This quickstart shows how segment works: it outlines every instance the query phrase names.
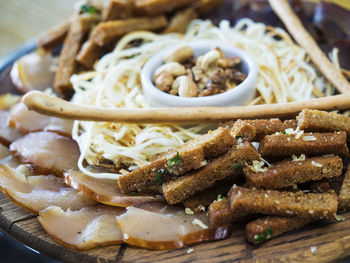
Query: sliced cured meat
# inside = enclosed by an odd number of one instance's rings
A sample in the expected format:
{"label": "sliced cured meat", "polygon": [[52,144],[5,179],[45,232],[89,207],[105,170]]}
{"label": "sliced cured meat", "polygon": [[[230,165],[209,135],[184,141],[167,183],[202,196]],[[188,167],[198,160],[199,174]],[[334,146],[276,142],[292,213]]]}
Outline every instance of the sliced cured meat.
{"label": "sliced cured meat", "polygon": [[63,171],[67,169],[77,169],[77,163],[80,153],[78,145],[73,139],[50,132],[37,132],[33,133],[30,133],[21,138],[10,145],[10,151],[24,163],[30,164],[32,170],[38,173],[55,173],[58,175],[62,175]]}
{"label": "sliced cured meat", "polygon": [[184,209],[169,206],[164,203],[159,202],[144,204],[138,207],[131,207],[127,208],[127,212],[117,217],[117,224],[123,234],[124,242],[134,245],[151,249],[175,249],[198,242],[228,238],[231,233],[230,225],[220,226],[212,226],[206,213],[199,213],[192,215],[186,214]]}
{"label": "sliced cured meat", "polygon": [[27,133],[37,131],[52,131],[61,134],[70,136],[71,134],[73,124],[73,120],[68,120],[52,117],[46,116],[33,111],[28,110],[24,103],[20,102],[12,107],[10,111],[9,121],[10,125],[14,127],[18,130],[23,133]]}
{"label": "sliced cured meat", "polygon": [[9,126],[9,112],[7,111],[0,111],[0,143],[1,143],[7,146],[11,144],[14,141],[23,136],[20,132],[16,130],[16,129]]}
{"label": "sliced cured meat", "polygon": [[48,234],[49,234],[58,242],[66,246],[77,249],[88,249],[100,245],[114,244],[122,242],[122,235],[115,222],[116,216],[121,214],[124,210],[120,208],[104,206],[95,206],[82,208],[78,211],[65,211],[56,206],[51,206],[40,212],[38,219],[41,224]]}
{"label": "sliced cured meat", "polygon": [[64,184],[63,179],[52,175],[44,176],[34,175],[26,175],[25,166],[20,166],[16,169],[4,164],[0,169],[0,190],[10,198],[14,202],[33,213],[37,213],[51,205],[59,206],[66,210],[67,209],[78,210],[85,206],[94,205],[96,202],[91,199],[84,194],[80,193]]}
{"label": "sliced cured meat", "polygon": [[148,202],[160,201],[164,199],[161,195],[141,193],[138,192],[133,195],[124,194],[120,191],[117,182],[118,181],[106,179],[97,179],[86,175],[79,171],[69,170],[64,173],[64,179],[66,183],[75,189],[83,192],[95,200],[109,205],[125,207],[127,206],[136,205]]}
{"label": "sliced cured meat", "polygon": [[49,53],[37,51],[26,55],[22,57],[14,63],[10,73],[11,79],[13,83],[18,90],[23,93],[33,90],[44,90],[53,86],[54,75],[54,71],[52,70],[53,62],[53,56]]}

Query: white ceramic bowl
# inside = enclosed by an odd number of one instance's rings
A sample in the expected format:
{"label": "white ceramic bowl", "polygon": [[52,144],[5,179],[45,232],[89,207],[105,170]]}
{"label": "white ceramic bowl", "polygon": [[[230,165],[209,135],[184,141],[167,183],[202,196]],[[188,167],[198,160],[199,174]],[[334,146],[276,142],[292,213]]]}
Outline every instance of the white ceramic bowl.
{"label": "white ceramic bowl", "polygon": [[[156,107],[173,107],[196,106],[221,106],[244,105],[248,103],[255,95],[255,83],[257,75],[257,66],[253,58],[241,49],[228,44],[210,40],[202,40],[188,43],[184,43],[160,51],[153,55],[145,64],[141,73],[141,78],[143,91],[151,106]],[[153,75],[157,68],[163,64],[163,59],[167,54],[180,47],[187,45],[192,46],[195,58],[202,55],[214,48],[219,47],[224,52],[227,57],[239,56],[242,60],[241,71],[247,75],[245,80],[234,88],[228,91],[216,95],[201,97],[181,97],[169,94],[158,89],[152,82]]]}

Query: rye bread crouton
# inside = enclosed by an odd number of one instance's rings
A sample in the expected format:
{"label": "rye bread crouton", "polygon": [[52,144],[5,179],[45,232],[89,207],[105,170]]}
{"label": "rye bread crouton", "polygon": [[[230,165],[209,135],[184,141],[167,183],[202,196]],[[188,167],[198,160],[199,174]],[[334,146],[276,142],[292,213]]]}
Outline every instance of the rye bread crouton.
{"label": "rye bread crouton", "polygon": [[170,21],[168,26],[167,27],[162,33],[166,34],[167,33],[174,33],[174,32],[183,34],[186,32],[187,28],[192,21],[198,17],[198,15],[194,10],[193,8],[189,8],[180,11],[174,15]]}
{"label": "rye bread crouton", "polygon": [[295,120],[287,120],[283,122],[279,119],[269,119],[271,120],[263,119],[257,119],[253,120],[245,120],[231,121],[220,123],[219,127],[223,127],[228,129],[232,129],[237,121],[238,122],[249,124],[255,128],[256,133],[255,137],[250,140],[253,140],[258,141],[262,139],[267,135],[273,134],[277,132],[281,132],[287,129],[292,128],[294,128],[293,129],[297,127],[297,121]]}
{"label": "rye bread crouton", "polygon": [[245,166],[247,162],[250,163],[254,160],[261,159],[255,148],[248,142],[235,145],[229,152],[211,161],[205,166],[198,170],[189,173],[176,179],[164,183],[162,187],[166,200],[170,204],[174,204],[182,202],[196,193],[211,187],[217,182],[229,176],[236,176],[240,173],[240,168]]}
{"label": "rye bread crouton", "polygon": [[347,210],[349,210],[350,208],[350,164],[349,164],[346,171],[342,185],[340,190],[339,199],[339,205],[340,209]]}
{"label": "rye bread crouton", "polygon": [[52,50],[54,48],[63,42],[67,35],[71,24],[71,20],[63,22],[63,23],[56,26],[41,35],[38,40],[38,47],[42,48],[48,51]]}
{"label": "rye bread crouton", "polygon": [[237,138],[240,138],[245,139],[251,141],[256,137],[256,129],[254,126],[247,122],[243,120],[237,120],[233,125],[231,129],[232,134]]}
{"label": "rye bread crouton", "polygon": [[159,30],[167,26],[167,20],[165,16],[161,15],[162,16],[148,17],[129,18],[125,20],[116,20],[99,23],[95,28],[91,36],[91,40],[95,42],[98,46],[104,46],[107,44],[117,40],[120,37],[128,33],[139,30]]}
{"label": "rye bread crouton", "polygon": [[342,160],[339,156],[327,156],[307,158],[303,161],[283,161],[277,164],[267,168],[267,170],[263,172],[254,172],[249,166],[243,169],[249,187],[253,187],[267,189],[278,189],[294,185],[296,183],[301,183],[320,180],[324,178],[329,178],[339,176],[341,175],[343,166]]}
{"label": "rye bread crouton", "polygon": [[261,155],[265,157],[282,156],[292,156],[293,154],[298,155],[304,154],[309,155],[317,155],[334,154],[342,156],[349,156],[349,152],[346,141],[346,132],[340,131],[341,132],[327,133],[304,133],[300,132],[300,134],[282,134],[282,133],[270,135],[265,136],[263,140],[260,141],[259,147],[259,151]]}
{"label": "rye bread crouton", "polygon": [[97,21],[97,17],[88,17],[78,16],[72,20],[69,31],[64,43],[59,60],[59,64],[55,75],[54,86],[57,92],[67,98],[71,97],[73,93],[73,89],[70,81],[70,77],[76,72],[77,68],[77,63],[75,59],[81,47],[85,35]]}
{"label": "rye bread crouton", "polygon": [[96,61],[101,57],[104,51],[104,49],[96,44],[92,41],[88,39],[82,46],[79,52],[76,57],[76,61],[78,62],[87,68],[91,68]]}
{"label": "rye bread crouton", "polygon": [[[228,151],[236,142],[235,138],[231,135],[229,131],[223,128],[219,128],[188,142],[180,146],[174,150],[170,150],[169,153],[162,155],[150,163],[131,172],[119,178],[118,185],[123,193],[129,193],[132,191],[136,191],[144,189],[153,184],[157,181],[157,176],[161,176],[162,182],[167,181],[170,177],[170,175],[181,175],[193,169],[197,169],[206,164],[206,160],[222,154]],[[173,165],[169,166],[169,161],[171,162],[172,159],[178,161]],[[164,172],[162,174],[158,175],[158,173],[162,168]]]}
{"label": "rye bread crouton", "polygon": [[286,232],[301,228],[315,220],[311,219],[313,218],[293,217],[269,216],[257,219],[251,222],[246,225],[246,237],[249,242],[255,245],[281,235]]}
{"label": "rye bread crouton", "polygon": [[103,21],[108,21],[112,20],[123,19],[133,16],[134,9],[134,5],[133,4],[134,0],[110,0],[108,6],[104,12],[103,15]]}
{"label": "rye bread crouton", "polygon": [[336,193],[326,193],[320,194],[297,192],[298,193],[288,192],[282,192],[274,190],[263,190],[251,189],[240,187],[233,187],[230,192],[229,197],[230,208],[234,216],[235,221],[252,214],[260,214],[284,216],[297,216],[318,219],[322,219],[324,218],[329,219],[333,218],[338,206],[338,199]]}
{"label": "rye bread crouton", "polygon": [[227,198],[212,202],[210,205],[208,211],[211,223],[214,225],[225,225],[229,224],[233,221],[234,217],[231,211],[228,199]]}
{"label": "rye bread crouton", "polygon": [[300,113],[297,118],[298,122],[298,126],[300,130],[313,131],[345,131],[350,136],[350,117],[344,116],[345,115],[329,112],[321,111],[317,110],[303,109]]}
{"label": "rye bread crouton", "polygon": [[177,9],[186,7],[190,5],[195,1],[191,0],[175,0],[177,1],[171,0],[134,0],[134,5],[135,11],[137,14],[148,15],[152,16],[166,13],[171,12]]}

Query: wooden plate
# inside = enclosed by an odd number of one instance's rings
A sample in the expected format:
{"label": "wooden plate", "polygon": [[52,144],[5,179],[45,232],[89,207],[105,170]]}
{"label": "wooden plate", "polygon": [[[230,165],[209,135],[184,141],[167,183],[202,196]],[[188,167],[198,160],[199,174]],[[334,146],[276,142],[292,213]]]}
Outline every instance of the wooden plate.
{"label": "wooden plate", "polygon": [[[164,262],[211,262],[256,261],[278,261],[283,262],[287,261],[308,262],[328,262],[343,259],[350,256],[350,213],[344,214],[346,220],[342,222],[335,222],[330,224],[318,223],[309,226],[301,230],[291,232],[267,242],[259,246],[253,246],[246,242],[244,234],[244,225],[235,225],[232,237],[225,240],[203,243],[192,246],[194,252],[188,253],[188,247],[172,251],[158,251],[139,248],[124,244],[94,248],[86,251],[73,250],[57,244],[42,228],[35,216],[9,201],[6,196],[0,193],[0,227],[10,235],[32,248],[55,259],[67,262]],[[0,93],[16,92],[9,78],[9,70],[14,60],[33,49],[34,45],[31,43],[11,54],[4,59],[0,59]],[[317,251],[311,252],[311,247],[315,247]]]}

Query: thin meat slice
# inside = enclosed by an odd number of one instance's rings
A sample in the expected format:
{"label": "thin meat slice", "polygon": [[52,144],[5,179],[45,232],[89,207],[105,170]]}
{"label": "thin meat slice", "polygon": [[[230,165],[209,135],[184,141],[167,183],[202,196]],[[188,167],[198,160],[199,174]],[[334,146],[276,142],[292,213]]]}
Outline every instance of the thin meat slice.
{"label": "thin meat slice", "polygon": [[145,204],[140,207],[129,207],[126,213],[117,217],[117,224],[123,234],[124,242],[129,244],[152,249],[177,249],[187,245],[199,242],[222,239],[229,237],[231,233],[229,225],[221,226],[214,226],[210,224],[208,216],[204,212],[199,214],[191,215],[186,214],[184,210],[177,207],[172,207],[162,203],[153,203],[149,204]]}
{"label": "thin meat slice", "polygon": [[347,146],[346,137],[346,132],[343,131],[331,133],[303,133],[301,131],[294,134],[278,134],[268,135],[260,142],[259,147],[259,152],[264,156],[290,156],[294,154],[298,155],[302,154],[311,155],[334,154],[342,156],[349,156],[349,150]]}
{"label": "thin meat slice", "polygon": [[286,217],[270,216],[257,219],[251,222],[246,225],[246,237],[249,242],[255,245],[261,243],[270,239],[281,235],[287,232],[303,227],[308,224],[315,220],[311,218],[295,217]]}
{"label": "thin meat slice", "polygon": [[9,126],[9,116],[10,116],[8,111],[0,111],[0,143],[4,144],[4,145],[8,146],[13,142],[23,136],[23,134],[18,131],[14,128]]}
{"label": "thin meat slice", "polygon": [[62,119],[54,117],[51,117],[37,113],[38,112],[28,110],[24,103],[20,102],[12,107],[10,111],[9,122],[12,127],[14,127],[22,133],[28,133],[38,131],[51,131],[56,132],[60,134],[70,136],[72,131],[73,121],[71,120]]}
{"label": "thin meat slice", "polygon": [[45,231],[55,240],[59,243],[71,248],[82,250],[84,250],[101,245],[108,245],[122,243],[122,235],[115,223],[116,216],[121,214],[124,209],[114,207],[102,206],[98,206],[84,207],[77,211],[73,211],[69,210],[65,211],[61,208],[56,206],[51,206],[40,212],[38,219]]}
{"label": "thin meat slice", "polygon": [[32,175],[27,171],[23,165],[16,168],[11,167],[7,165],[5,165],[0,168],[0,187],[1,191],[17,204],[29,211],[35,214],[51,205],[61,206],[65,210],[69,208],[73,210],[81,209],[83,207],[96,204],[96,202],[88,197],[84,194],[80,193],[64,184],[63,179],[52,175],[43,176],[41,175]]}
{"label": "thin meat slice", "polygon": [[73,139],[51,132],[33,132],[35,133],[30,133],[19,139],[10,145],[10,149],[11,153],[18,157],[23,163],[29,164],[33,171],[40,173],[54,173],[61,176],[64,170],[73,169],[77,169],[77,163],[80,153],[78,145]]}
{"label": "thin meat slice", "polygon": [[64,173],[64,179],[66,183],[75,189],[81,191],[89,196],[93,199],[99,202],[110,205],[123,207],[141,204],[143,203],[150,202],[160,201],[164,199],[161,195],[157,194],[153,194],[153,195],[145,193],[134,193],[130,195],[124,194],[120,191],[117,182],[118,181],[106,179],[97,179],[86,175],[79,171],[69,170]]}
{"label": "thin meat slice", "polygon": [[260,214],[286,216],[297,216],[318,219],[332,219],[337,210],[338,204],[338,199],[336,193],[326,193],[320,194],[297,192],[296,193],[290,192],[282,192],[274,190],[258,190],[234,186],[230,191],[229,200],[230,206],[234,220],[238,220],[244,218],[244,216],[255,214]]}
{"label": "thin meat slice", "polygon": [[12,82],[18,90],[22,93],[26,93],[32,90],[40,90],[42,91],[48,88],[52,88],[54,79],[54,70],[52,70],[54,63],[54,58],[50,53],[46,53],[41,50],[27,54],[17,60],[13,65],[11,70],[10,75]]}
{"label": "thin meat slice", "polygon": [[342,159],[337,156],[324,156],[322,157],[316,157],[308,158],[303,161],[283,161],[266,169],[265,171],[259,172],[255,172],[249,167],[244,168],[244,172],[246,176],[247,184],[251,187],[270,189],[277,189],[292,186],[296,183],[301,183],[320,180],[324,178],[331,178],[341,175],[343,167]]}

